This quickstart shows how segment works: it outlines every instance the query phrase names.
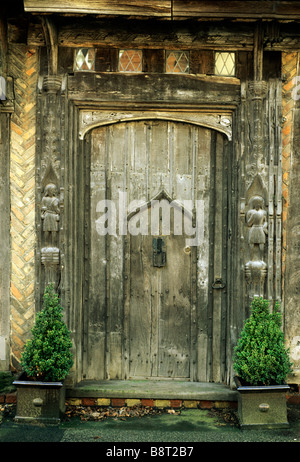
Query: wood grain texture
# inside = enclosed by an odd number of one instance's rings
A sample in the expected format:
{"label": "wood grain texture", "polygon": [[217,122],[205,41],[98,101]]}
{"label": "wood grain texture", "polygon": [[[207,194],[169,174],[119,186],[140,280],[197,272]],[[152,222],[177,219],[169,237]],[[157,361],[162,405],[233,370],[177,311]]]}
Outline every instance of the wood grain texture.
{"label": "wood grain texture", "polygon": [[[222,378],[221,353],[225,347],[223,310],[227,307],[221,291],[211,291],[212,278],[221,272],[223,278],[226,255],[223,250],[226,234],[222,232],[226,209],[222,213],[223,179],[223,134],[216,135],[215,143],[211,143],[212,130],[185,123],[162,120],[145,120],[126,122],[96,128],[91,132],[90,231],[86,236],[89,248],[89,295],[85,313],[86,320],[84,335],[86,340],[87,360],[85,367],[85,377],[90,379],[157,378],[200,380],[218,379]],[[167,257],[166,264],[160,268],[153,266],[153,231],[148,227],[148,234],[142,235],[139,230],[142,222],[151,226],[153,217],[151,207],[135,211],[132,201],[149,201],[157,196],[163,201],[167,201],[165,194],[156,195],[166,190],[175,200],[200,201],[203,207],[198,211],[203,229],[199,247],[185,251],[187,235],[181,211],[183,234],[174,234],[174,216],[171,212],[171,234],[159,227],[159,235],[164,236]],[[104,199],[111,199],[118,207],[120,191],[127,191],[127,204],[133,207],[128,223],[128,232],[125,236],[105,234],[100,236],[97,222],[102,217],[97,204]],[[218,186],[218,195],[212,194],[210,161],[217,156],[218,164],[215,168],[214,180]],[[209,319],[208,303],[212,306],[213,323]],[[215,244],[209,253],[208,235]]]}
{"label": "wood grain texture", "polygon": [[129,15],[146,16],[171,17],[171,0],[89,0],[82,1],[80,0],[55,0],[50,3],[45,0],[41,0],[37,1],[33,0],[26,0],[24,3],[25,11],[30,12],[55,12],[66,13],[70,12],[77,13],[83,13],[107,15]]}
{"label": "wood grain texture", "polygon": [[237,0],[219,1],[187,0],[153,0],[57,0],[53,0],[50,5],[46,0],[24,0],[25,12],[35,12],[52,13],[54,12],[65,13],[138,16],[157,17],[171,19],[196,17],[201,18],[209,17],[210,18],[226,17],[243,18],[286,18],[290,17],[295,19],[300,17],[299,8],[300,2],[296,1],[251,1],[246,2]]}

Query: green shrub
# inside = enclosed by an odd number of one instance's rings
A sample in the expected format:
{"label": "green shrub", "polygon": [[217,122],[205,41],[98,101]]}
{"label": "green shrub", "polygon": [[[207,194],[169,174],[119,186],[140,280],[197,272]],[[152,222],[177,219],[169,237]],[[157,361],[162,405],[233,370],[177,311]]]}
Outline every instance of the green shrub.
{"label": "green shrub", "polygon": [[52,382],[63,380],[68,374],[72,366],[73,362],[71,350],[72,344],[70,337],[70,333],[62,318],[62,309],[58,296],[55,292],[51,283],[45,290],[43,301],[43,309],[36,316],[35,324],[32,330],[32,337],[26,344],[21,359],[21,365],[28,378],[35,380]]}
{"label": "green shrub", "polygon": [[284,341],[284,336],[281,327],[282,320],[278,302],[276,303],[273,312],[270,312],[268,301],[261,298],[255,298],[251,305],[251,313],[250,318],[246,320],[239,339],[237,345],[234,350],[234,368],[238,376],[247,383],[251,385],[262,385],[283,384],[288,373],[292,372],[292,364],[289,358],[289,350],[285,348]]}

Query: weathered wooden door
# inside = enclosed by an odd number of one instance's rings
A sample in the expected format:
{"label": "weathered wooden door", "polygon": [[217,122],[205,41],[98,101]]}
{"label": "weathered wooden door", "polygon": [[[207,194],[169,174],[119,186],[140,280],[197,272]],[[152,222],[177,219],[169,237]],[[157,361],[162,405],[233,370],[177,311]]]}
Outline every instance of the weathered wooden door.
{"label": "weathered wooden door", "polygon": [[226,280],[227,200],[226,150],[223,135],[213,130],[188,123],[156,119],[141,120],[112,124],[94,129],[87,140],[90,175],[89,191],[86,202],[89,212],[89,227],[85,237],[88,256],[86,266],[86,307],[84,311],[84,378],[91,379],[167,378],[200,381],[221,381],[225,365],[225,309],[224,285]]}
{"label": "weathered wooden door", "polygon": [[[126,304],[127,334],[126,348],[128,352],[127,375],[132,378],[146,377],[163,378],[190,378],[190,363],[192,355],[191,341],[192,337],[192,319],[193,315],[192,286],[192,269],[192,250],[186,243],[188,237],[183,234],[174,235],[174,213],[181,225],[184,212],[179,209],[169,209],[169,202],[162,193],[160,197],[161,211],[159,221],[157,235],[140,235],[130,237],[129,260],[126,266],[126,291],[128,295]],[[163,231],[162,214],[170,211],[170,232],[167,236]],[[139,220],[147,216],[147,223],[155,219],[148,208],[143,213],[139,212]]]}

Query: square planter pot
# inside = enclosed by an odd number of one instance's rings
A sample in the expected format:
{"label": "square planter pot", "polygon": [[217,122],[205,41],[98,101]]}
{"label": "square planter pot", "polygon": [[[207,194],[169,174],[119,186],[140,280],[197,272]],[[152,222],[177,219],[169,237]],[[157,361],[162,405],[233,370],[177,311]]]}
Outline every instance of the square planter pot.
{"label": "square planter pot", "polygon": [[27,379],[26,373],[22,373],[19,379],[13,382],[17,390],[17,407],[15,419],[16,422],[33,423],[58,424],[65,412],[65,387],[64,382],[40,382]]}
{"label": "square planter pot", "polygon": [[238,415],[241,428],[253,429],[262,428],[270,429],[275,428],[288,428],[289,424],[287,418],[287,403],[286,394],[290,388],[287,384],[282,385],[262,386],[250,386],[245,384],[237,377],[235,377],[235,381],[238,393]]}

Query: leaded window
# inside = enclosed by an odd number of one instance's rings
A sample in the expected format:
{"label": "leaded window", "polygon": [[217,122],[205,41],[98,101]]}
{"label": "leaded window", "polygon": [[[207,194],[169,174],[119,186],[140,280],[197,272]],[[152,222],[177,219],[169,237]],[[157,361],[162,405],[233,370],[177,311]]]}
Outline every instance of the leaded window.
{"label": "leaded window", "polygon": [[225,76],[234,76],[235,74],[235,53],[233,52],[216,52],[215,55],[215,73],[216,75]]}
{"label": "leaded window", "polygon": [[166,73],[181,73],[185,74],[189,73],[189,52],[187,51],[167,51],[166,54]]}
{"label": "leaded window", "polygon": [[126,49],[122,49],[124,50],[119,50],[119,71],[122,72],[128,72],[137,73],[142,72],[142,67],[143,55],[142,50]]}
{"label": "leaded window", "polygon": [[74,70],[77,71],[94,71],[95,69],[95,49],[93,48],[80,48],[75,51],[75,55]]}

